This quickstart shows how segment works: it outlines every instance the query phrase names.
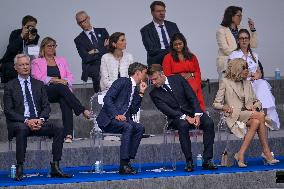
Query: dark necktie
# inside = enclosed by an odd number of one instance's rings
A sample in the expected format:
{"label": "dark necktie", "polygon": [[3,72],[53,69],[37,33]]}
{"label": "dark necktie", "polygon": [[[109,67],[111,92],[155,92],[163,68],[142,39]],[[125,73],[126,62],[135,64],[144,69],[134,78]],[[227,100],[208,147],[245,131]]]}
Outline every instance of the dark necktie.
{"label": "dark necktie", "polygon": [[92,31],[90,32],[89,33],[91,37],[92,42],[94,47],[97,49],[98,45],[97,39],[96,38],[93,32]]}
{"label": "dark necktie", "polygon": [[36,118],[36,115],[33,102],[31,94],[28,88],[28,81],[26,80],[24,81],[25,85],[25,89],[26,99],[27,100],[30,114],[30,118]]}
{"label": "dark necktie", "polygon": [[164,28],[164,25],[159,25],[159,26],[161,29],[162,39],[163,37],[163,42],[165,46],[166,50],[169,46],[169,45],[166,35]]}

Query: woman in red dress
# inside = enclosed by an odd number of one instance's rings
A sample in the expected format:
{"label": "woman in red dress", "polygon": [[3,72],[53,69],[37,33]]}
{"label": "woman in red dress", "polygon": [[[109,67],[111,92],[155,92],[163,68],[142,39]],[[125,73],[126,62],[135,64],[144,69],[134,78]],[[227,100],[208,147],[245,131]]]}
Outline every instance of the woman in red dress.
{"label": "woman in red dress", "polygon": [[185,38],[182,33],[177,33],[172,36],[170,44],[170,53],[169,53],[164,57],[163,64],[163,70],[165,75],[168,76],[176,74],[179,74],[185,78],[193,89],[197,97],[200,104],[201,109],[205,112],[205,105],[203,97],[203,95],[201,87],[201,74],[198,61],[195,55],[190,52],[187,46],[187,43]]}

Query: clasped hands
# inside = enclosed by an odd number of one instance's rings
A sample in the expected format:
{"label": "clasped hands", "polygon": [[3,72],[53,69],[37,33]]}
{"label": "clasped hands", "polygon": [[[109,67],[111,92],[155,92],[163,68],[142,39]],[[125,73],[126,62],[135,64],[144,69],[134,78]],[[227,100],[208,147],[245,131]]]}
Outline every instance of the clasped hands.
{"label": "clasped hands", "polygon": [[35,131],[40,130],[43,124],[43,121],[40,119],[29,119],[25,121],[25,124],[33,131]]}
{"label": "clasped hands", "polygon": [[[99,53],[99,50],[97,49],[93,49],[89,51],[88,50],[88,54],[93,55]],[[104,42],[104,46],[107,47],[109,44],[109,39],[106,39]]]}
{"label": "clasped hands", "polygon": [[64,79],[60,79],[56,77],[52,77],[50,81],[50,83],[61,84],[66,85],[69,83]]}
{"label": "clasped hands", "polygon": [[185,119],[188,123],[193,125],[197,128],[199,128],[200,124],[200,117],[201,116],[197,115],[194,117],[186,116]]}

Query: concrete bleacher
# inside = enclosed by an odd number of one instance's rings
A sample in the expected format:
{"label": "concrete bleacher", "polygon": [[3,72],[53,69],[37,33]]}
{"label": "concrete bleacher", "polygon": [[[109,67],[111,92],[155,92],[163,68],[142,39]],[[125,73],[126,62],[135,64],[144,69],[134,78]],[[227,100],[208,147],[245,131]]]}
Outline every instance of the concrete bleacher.
{"label": "concrete bleacher", "polygon": [[[162,134],[165,123],[164,115],[159,112],[154,105],[149,97],[148,90],[143,98],[141,116],[141,123],[145,126],[147,134],[153,134],[157,135],[154,137],[143,139],[141,146],[139,149],[139,156],[142,162],[162,162],[161,151],[167,147],[162,144],[163,139]],[[75,141],[71,144],[64,144],[64,148],[62,166],[70,166],[89,165],[95,162],[98,149],[91,146],[91,141],[87,139]],[[48,167],[48,163],[51,158],[50,152],[51,148],[51,141],[48,139],[47,146],[40,150],[37,149],[37,143],[29,140],[25,167],[30,168],[41,168]],[[1,111],[0,128],[0,165],[1,169],[9,169],[12,163],[15,163],[15,146],[12,152],[8,152],[7,132],[4,115]],[[207,108],[216,126],[219,120],[219,113],[213,109],[211,105],[218,89],[218,82],[212,82],[203,89],[203,90]],[[284,123],[283,105],[284,101],[283,97],[284,89],[284,80],[275,81],[273,80],[269,80],[272,87],[276,99],[277,109],[281,123]],[[80,138],[89,138],[89,134],[93,123],[86,120],[81,116],[77,117],[74,115],[75,137]],[[279,131],[273,131],[269,133],[269,142],[272,150],[276,154],[284,154],[284,149],[282,148],[284,140],[284,129]],[[107,157],[105,159],[105,164],[117,164],[119,161],[119,142],[112,142],[106,141],[105,145]],[[74,85],[74,93],[86,107],[90,106],[89,98],[93,95],[93,90],[90,85]],[[230,157],[240,146],[241,140],[233,136],[230,136],[229,148],[230,150]],[[215,157],[220,159],[220,155],[225,147],[225,138],[226,133],[222,133],[222,140],[215,145]],[[249,156],[259,156],[261,150],[258,140],[255,140],[252,144],[247,154]],[[61,113],[58,104],[51,104],[52,108],[51,119],[61,121]],[[202,137],[198,137],[198,142],[194,144],[193,150],[193,154],[202,153]],[[183,161],[183,156],[181,152],[179,143],[177,140],[175,144],[175,153],[177,156],[177,160]],[[3,89],[0,89],[0,94],[1,100],[3,95]],[[41,158],[41,161],[37,161],[38,157],[47,157],[45,158]]]}

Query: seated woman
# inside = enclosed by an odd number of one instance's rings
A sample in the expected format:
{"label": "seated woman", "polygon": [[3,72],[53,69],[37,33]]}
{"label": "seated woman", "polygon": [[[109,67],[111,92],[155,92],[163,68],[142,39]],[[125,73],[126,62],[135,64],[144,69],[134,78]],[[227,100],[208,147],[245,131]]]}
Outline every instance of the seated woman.
{"label": "seated woman", "polygon": [[201,74],[198,61],[195,55],[190,52],[187,46],[187,42],[184,36],[180,33],[177,33],[172,36],[170,43],[170,53],[166,55],[163,61],[163,71],[166,77],[167,76],[173,75],[175,74],[179,74],[185,78],[193,89],[195,93],[200,104],[201,109],[204,111],[205,109],[205,105],[203,97],[203,95],[201,87]]}
{"label": "seated woman", "polygon": [[271,129],[276,129],[277,131],[280,127],[280,123],[277,112],[276,111],[275,103],[275,99],[271,92],[271,87],[267,81],[263,79],[261,79],[262,77],[261,71],[258,65],[258,56],[254,51],[253,53],[250,47],[250,35],[249,31],[245,29],[241,29],[238,34],[238,45],[237,49],[230,54],[229,59],[240,58],[242,58],[247,62],[249,70],[249,76],[248,78],[251,82],[254,91],[258,100],[262,103],[262,107],[264,111],[268,118],[270,118],[272,124],[271,125]]}
{"label": "seated woman", "polygon": [[274,159],[269,148],[266,135],[266,128],[265,117],[264,113],[260,111],[261,109],[261,103],[256,98],[250,82],[247,80],[248,74],[248,67],[246,62],[240,58],[229,61],[225,77],[221,83],[215,99],[213,105],[214,108],[221,110],[225,112],[226,120],[228,126],[231,130],[237,137],[244,138],[244,140],[238,153],[236,153],[234,157],[238,163],[238,167],[248,167],[244,162],[244,155],[255,135],[257,132],[263,151],[262,156],[268,164],[274,164],[279,162],[279,160]]}
{"label": "seated woman", "polygon": [[128,53],[123,51],[126,47],[126,41],[125,34],[120,32],[115,32],[110,36],[109,41],[109,49],[108,47],[109,53],[103,54],[101,61],[100,73],[101,77],[100,84],[101,90],[102,92],[106,92],[110,87],[114,81],[120,77],[129,77],[128,74],[128,66],[134,62],[133,57],[132,55]]}
{"label": "seated woman", "polygon": [[43,81],[46,87],[48,98],[51,103],[59,102],[62,113],[62,118],[63,124],[65,131],[65,142],[70,143],[72,142],[73,124],[73,114],[72,110],[74,110],[75,115],[79,116],[81,114],[88,119],[90,118],[90,113],[80,102],[72,92],[71,88],[73,79],[72,73],[70,71],[67,63],[65,59],[61,57],[57,57],[55,48],[57,47],[56,41],[49,37],[47,37],[42,40],[40,47],[40,51],[39,58],[32,61],[32,69],[31,73],[33,78]]}

